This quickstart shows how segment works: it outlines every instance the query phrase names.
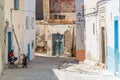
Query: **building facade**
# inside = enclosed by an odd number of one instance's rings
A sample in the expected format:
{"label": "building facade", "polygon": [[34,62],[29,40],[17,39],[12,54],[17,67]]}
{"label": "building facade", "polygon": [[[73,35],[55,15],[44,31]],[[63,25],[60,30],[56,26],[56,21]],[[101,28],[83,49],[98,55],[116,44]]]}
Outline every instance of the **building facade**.
{"label": "building facade", "polygon": [[99,0],[97,3],[98,9],[97,7],[98,12],[97,12],[99,24],[98,22],[99,26],[99,29],[98,27],[99,31],[98,30],[99,34],[98,36],[99,36],[98,40],[99,46],[99,54],[100,52],[99,59],[100,59],[99,62],[105,65],[103,67],[107,68],[108,63],[108,59],[107,48],[107,32],[106,19],[106,0]]}
{"label": "building facade", "polygon": [[95,0],[92,2],[91,2],[88,0],[84,0],[85,10],[85,46],[86,54],[86,58],[91,60],[96,61],[97,64],[101,65],[105,68],[107,67],[108,61],[107,46],[107,34],[106,19],[106,1],[104,0]]}
{"label": "building facade", "polygon": [[84,42],[85,38],[85,24],[84,11],[84,0],[76,0],[76,35],[77,33],[76,38],[76,59],[81,61],[85,60],[85,40]]}
{"label": "building facade", "polygon": [[106,3],[106,15],[107,13],[106,18],[107,32],[108,40],[107,38],[107,42],[108,46],[107,44],[108,56],[108,70],[115,75],[118,75],[120,78],[120,53],[119,55],[120,51],[120,49],[119,45],[120,47],[119,41],[120,37],[119,34],[120,36],[119,29],[120,31],[119,24],[120,20],[119,19],[120,13],[119,8],[120,10],[120,1],[118,0],[107,0]]}
{"label": "building facade", "polygon": [[[32,0],[26,1],[28,0],[11,0],[9,1],[5,0],[5,20],[7,24],[6,27],[6,55],[5,55],[6,60],[5,60],[7,65],[8,61],[8,55],[11,50],[14,50],[14,54],[17,58],[18,56],[18,62],[20,59],[20,55],[23,54],[27,54],[30,61],[34,56],[34,47],[35,36],[34,38],[35,33],[34,29],[35,25],[35,0],[34,1]],[[27,3],[29,2],[30,4],[28,5]],[[32,10],[34,11],[31,11]]]}
{"label": "building facade", "polygon": [[34,52],[35,54],[35,30],[36,24],[35,23],[36,15],[35,17],[36,5],[36,0],[25,0],[25,19],[24,20],[26,21],[23,21],[27,23],[25,23],[26,25],[24,26],[26,26],[24,34],[25,34],[24,39],[24,50],[25,52],[24,53],[28,54],[28,59],[31,60],[35,57]]}
{"label": "building facade", "polygon": [[38,22],[37,20],[39,28],[41,26],[45,27],[44,28],[45,36],[45,41],[47,41],[47,52],[49,55],[60,56],[64,56],[65,53],[69,55],[73,55],[73,52],[75,55],[75,40],[76,42],[75,38],[76,32],[75,33],[76,28],[75,21],[76,18],[75,13],[75,0],[69,0],[71,1],[65,0],[43,0],[43,20],[39,20]]}
{"label": "building facade", "polygon": [[99,45],[98,41],[99,37],[98,30],[99,32],[99,24],[98,26],[99,22],[98,24],[99,20],[98,22],[98,16],[96,11],[97,9],[97,4],[98,0],[95,0],[91,2],[90,0],[84,0],[85,12],[85,45],[86,55],[86,59],[90,59],[95,61],[99,61],[100,57],[99,59],[99,53],[100,55],[99,50],[99,46],[97,45]]}

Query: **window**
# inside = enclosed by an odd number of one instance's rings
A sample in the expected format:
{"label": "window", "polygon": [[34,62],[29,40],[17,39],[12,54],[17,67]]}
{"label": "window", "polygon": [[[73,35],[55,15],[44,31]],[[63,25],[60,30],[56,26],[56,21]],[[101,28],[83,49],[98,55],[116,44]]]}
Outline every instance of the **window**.
{"label": "window", "polygon": [[31,44],[32,49],[34,49],[34,39]]}
{"label": "window", "polygon": [[54,15],[54,19],[58,19],[58,16],[56,15]]}
{"label": "window", "polygon": [[33,30],[34,28],[34,18],[32,18],[31,21],[31,26]]}
{"label": "window", "polygon": [[112,11],[110,15],[110,19],[112,22]]}
{"label": "window", "polygon": [[95,23],[93,23],[93,36],[95,33]]}
{"label": "window", "polygon": [[65,15],[59,15],[59,19],[65,19]]}
{"label": "window", "polygon": [[19,0],[14,0],[14,10],[19,10]]}
{"label": "window", "polygon": [[84,17],[84,5],[82,5],[82,17]]}
{"label": "window", "polygon": [[29,17],[26,17],[26,29],[29,29]]}

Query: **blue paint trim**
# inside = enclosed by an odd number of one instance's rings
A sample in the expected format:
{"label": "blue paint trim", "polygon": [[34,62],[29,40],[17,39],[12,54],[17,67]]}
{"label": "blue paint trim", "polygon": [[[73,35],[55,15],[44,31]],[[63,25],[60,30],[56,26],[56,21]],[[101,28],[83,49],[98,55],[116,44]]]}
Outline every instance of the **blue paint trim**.
{"label": "blue paint trim", "polygon": [[115,17],[114,22],[114,43],[115,53],[117,54],[116,50],[120,49],[119,48],[119,39],[118,35],[119,37],[118,30],[118,17]]}
{"label": "blue paint trim", "polygon": [[31,54],[30,49],[30,44],[28,44],[28,61],[30,61],[30,52]]}
{"label": "blue paint trim", "polygon": [[12,32],[8,32],[8,55],[12,49]]}
{"label": "blue paint trim", "polygon": [[115,74],[115,58],[114,49],[110,47],[108,47],[108,71],[112,73],[113,74]]}
{"label": "blue paint trim", "polygon": [[[7,28],[6,35],[6,44],[8,45],[8,32],[11,32],[12,34],[11,38],[12,36],[12,41],[11,39],[12,43],[11,41],[12,47],[12,49],[14,49],[13,46],[13,32],[12,28]],[[8,52],[9,54],[8,50],[8,46],[6,48],[6,54],[5,52],[6,58],[6,63],[8,63]],[[15,52],[14,51],[14,53],[15,53]]]}
{"label": "blue paint trim", "polygon": [[114,20],[118,20],[118,16],[116,16],[115,15]]}
{"label": "blue paint trim", "polygon": [[117,71],[118,69],[118,75],[120,79],[120,60],[119,47],[119,30],[118,32],[119,28],[119,23],[118,16],[115,16],[114,19],[114,34],[115,42],[114,40],[115,46],[114,45],[115,49],[115,58],[116,64],[115,62],[116,66]]}
{"label": "blue paint trim", "polygon": [[[11,32],[11,42],[12,48],[11,48],[13,51],[13,33],[12,28],[8,28],[7,31],[6,35],[7,39],[6,41],[8,42],[8,32]],[[8,46],[7,49],[7,55],[9,53],[8,50]],[[7,42],[7,44],[8,44],[8,43]]]}

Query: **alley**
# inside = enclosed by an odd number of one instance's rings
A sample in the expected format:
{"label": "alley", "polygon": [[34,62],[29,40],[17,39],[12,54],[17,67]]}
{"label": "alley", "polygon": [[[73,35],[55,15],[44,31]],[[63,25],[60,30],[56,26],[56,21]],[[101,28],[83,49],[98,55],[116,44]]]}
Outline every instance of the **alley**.
{"label": "alley", "polygon": [[106,71],[103,71],[102,69],[97,66],[94,66],[91,61],[91,64],[88,63],[90,62],[82,63],[84,62],[79,63],[74,60],[76,59],[71,58],[67,59],[69,58],[62,58],[54,57],[40,56],[36,56],[34,60],[30,62],[27,69],[20,68],[14,69],[8,69],[4,70],[4,72],[2,74],[2,79],[0,80],[120,80],[116,77],[111,75]]}

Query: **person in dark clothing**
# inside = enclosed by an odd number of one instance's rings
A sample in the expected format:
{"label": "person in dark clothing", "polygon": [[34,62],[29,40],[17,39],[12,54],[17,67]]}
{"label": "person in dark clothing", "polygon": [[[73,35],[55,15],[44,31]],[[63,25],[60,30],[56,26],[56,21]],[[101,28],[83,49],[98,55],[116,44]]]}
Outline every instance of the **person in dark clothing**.
{"label": "person in dark clothing", "polygon": [[22,64],[23,69],[24,67],[27,68],[27,56],[23,55]]}

